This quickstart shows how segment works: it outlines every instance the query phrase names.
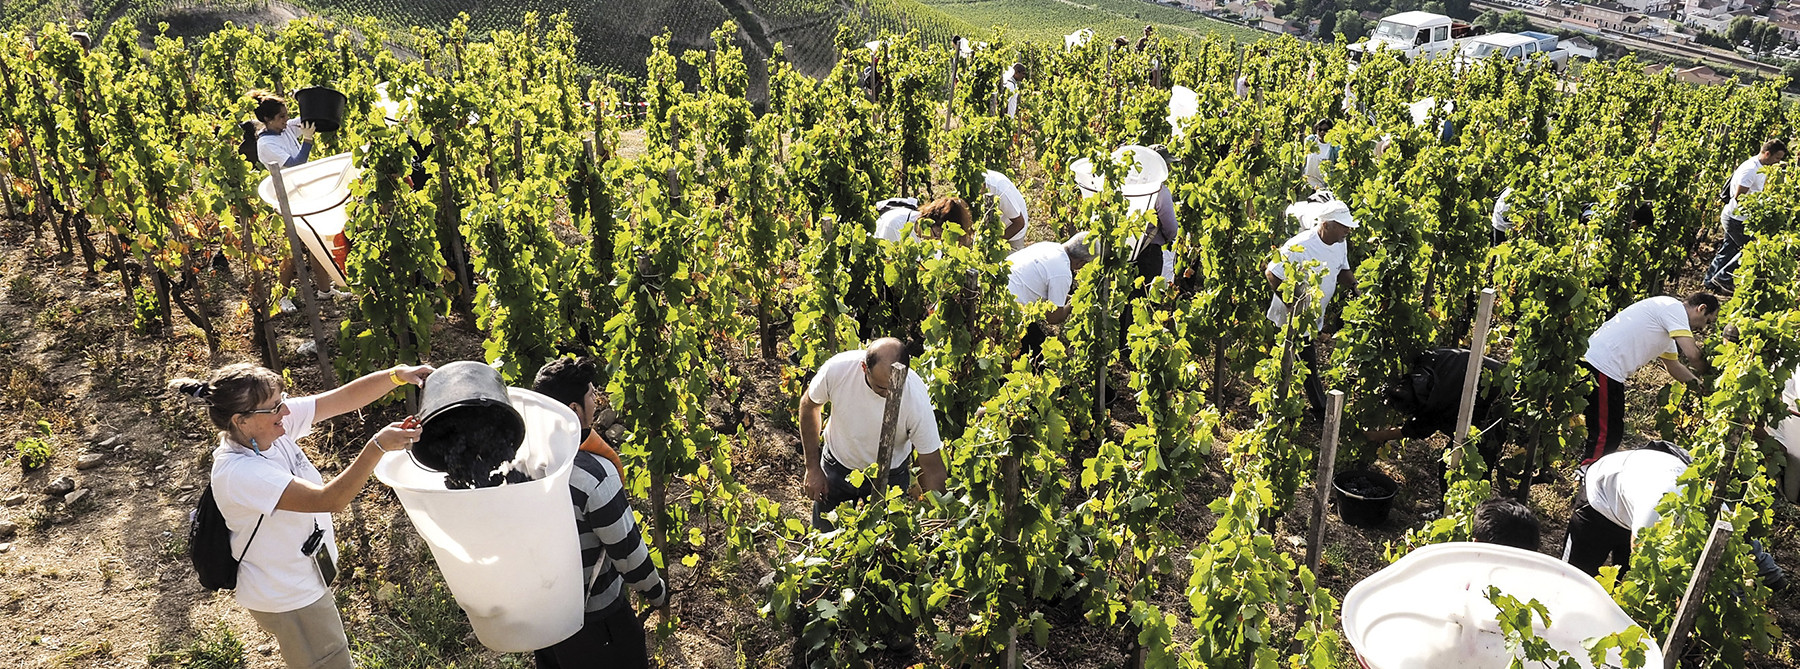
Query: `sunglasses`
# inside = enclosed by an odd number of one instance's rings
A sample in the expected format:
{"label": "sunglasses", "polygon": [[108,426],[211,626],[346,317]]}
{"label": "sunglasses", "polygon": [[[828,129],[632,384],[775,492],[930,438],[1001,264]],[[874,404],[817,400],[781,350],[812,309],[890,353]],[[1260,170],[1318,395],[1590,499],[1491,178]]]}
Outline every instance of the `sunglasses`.
{"label": "sunglasses", "polygon": [[277,414],[284,409],[288,397],[287,393],[283,393],[280,400],[273,407],[266,409],[258,409],[246,411],[241,413],[249,415],[256,415]]}

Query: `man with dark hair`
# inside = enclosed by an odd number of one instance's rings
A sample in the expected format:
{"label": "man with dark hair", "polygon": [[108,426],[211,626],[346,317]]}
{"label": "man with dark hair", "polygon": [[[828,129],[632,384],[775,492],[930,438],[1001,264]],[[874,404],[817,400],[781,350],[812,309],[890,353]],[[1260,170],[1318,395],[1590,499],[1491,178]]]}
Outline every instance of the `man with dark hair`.
{"label": "man with dark hair", "polygon": [[1697,374],[1679,360],[1683,356],[1702,373],[1708,368],[1695,339],[1693,331],[1705,327],[1717,317],[1719,300],[1709,293],[1695,292],[1685,300],[1664,296],[1648,298],[1629,306],[1607,321],[1590,336],[1582,364],[1593,375],[1594,387],[1589,396],[1585,413],[1588,436],[1588,447],[1582,465],[1588,465],[1603,456],[1617,450],[1623,437],[1626,379],[1639,368],[1657,358],[1676,381],[1686,383],[1698,382]]}
{"label": "man with dark hair", "polygon": [[[833,525],[823,517],[842,503],[862,499],[874,493],[869,481],[857,486],[849,482],[850,472],[867,468],[877,461],[887,398],[894,389],[904,386],[887,468],[889,485],[905,489],[910,483],[909,459],[917,452],[921,489],[944,492],[948,473],[940,451],[942,447],[933,406],[922,378],[909,371],[904,379],[893,379],[892,363],[909,364],[913,350],[896,338],[879,338],[865,348],[839,353],[822,364],[799,401],[799,420],[805,463],[804,493],[814,501],[812,523],[815,529],[828,532]],[[831,421],[823,422],[823,406],[831,404]]]}
{"label": "man with dark hair", "polygon": [[600,456],[613,463],[616,469],[623,471],[622,461],[614,448],[604,440],[597,427],[592,424],[603,397],[593,383],[597,368],[589,358],[559,358],[541,368],[534,381],[533,390],[568,406],[577,415],[584,438],[580,450]]}
{"label": "man with dark hair", "polygon": [[630,605],[625,588],[638,591],[639,597],[657,608],[667,603],[668,593],[636,525],[633,511],[626,497],[616,454],[590,429],[599,396],[592,382],[596,370],[592,361],[561,358],[540,369],[533,390],[571,406],[588,436],[575,456],[569,482],[586,581],[588,586],[583,628],[567,639],[534,653],[538,669],[601,668],[649,668],[645,629]]}
{"label": "man with dark hair", "polygon": [[1746,160],[1735,169],[1721,196],[1725,203],[1720,215],[1724,237],[1703,278],[1703,285],[1712,290],[1729,293],[1733,287],[1733,276],[1743,247],[1749,240],[1742,217],[1738,215],[1741,197],[1765,188],[1767,175],[1761,169],[1784,161],[1788,153],[1785,141],[1773,138],[1763,144],[1758,154]]}
{"label": "man with dark hair", "polygon": [[1539,550],[1541,535],[1540,523],[1533,512],[1523,504],[1510,498],[1494,497],[1483,502],[1475,509],[1475,523],[1472,537],[1475,542],[1505,545],[1532,551]]}

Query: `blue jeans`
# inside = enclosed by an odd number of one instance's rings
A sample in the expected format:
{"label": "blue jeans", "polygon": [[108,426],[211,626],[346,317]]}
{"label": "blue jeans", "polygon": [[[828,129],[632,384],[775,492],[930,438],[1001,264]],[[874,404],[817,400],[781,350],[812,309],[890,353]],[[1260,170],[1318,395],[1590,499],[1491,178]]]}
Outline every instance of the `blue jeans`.
{"label": "blue jeans", "polygon": [[1724,218],[1724,237],[1703,279],[1703,285],[1716,284],[1727,289],[1733,288],[1733,274],[1738,266],[1742,249],[1749,240],[1742,220],[1731,218]]}
{"label": "blue jeans", "polygon": [[[851,484],[848,479],[851,470],[837,461],[827,448],[821,456],[821,466],[826,476],[828,488],[825,498],[814,502],[812,516],[812,526],[816,531],[832,531],[836,527],[822,516],[832,511],[840,504],[863,499],[873,494],[872,481],[865,481],[859,486]],[[906,464],[889,470],[888,485],[904,489],[910,486],[911,473],[910,458]]]}

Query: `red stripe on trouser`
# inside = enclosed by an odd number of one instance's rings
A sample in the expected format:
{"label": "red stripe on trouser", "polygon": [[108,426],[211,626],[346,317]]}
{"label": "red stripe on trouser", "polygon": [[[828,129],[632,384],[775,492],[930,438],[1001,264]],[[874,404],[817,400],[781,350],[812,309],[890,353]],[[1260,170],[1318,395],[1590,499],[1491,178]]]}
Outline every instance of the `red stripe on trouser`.
{"label": "red stripe on trouser", "polygon": [[1610,379],[1602,372],[1595,370],[1596,381],[1599,387],[1599,402],[1597,434],[1598,438],[1595,443],[1594,450],[1590,456],[1589,462],[1599,459],[1603,455],[1609,441],[1610,409]]}

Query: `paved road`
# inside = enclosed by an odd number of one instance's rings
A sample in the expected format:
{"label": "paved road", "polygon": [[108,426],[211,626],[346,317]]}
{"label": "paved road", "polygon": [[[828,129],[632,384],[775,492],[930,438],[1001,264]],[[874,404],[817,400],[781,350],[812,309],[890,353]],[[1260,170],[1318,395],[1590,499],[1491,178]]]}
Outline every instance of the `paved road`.
{"label": "paved road", "polygon": [[[1635,50],[1651,51],[1677,57],[1720,63],[1766,75],[1780,75],[1781,68],[1745,58],[1736,53],[1702,45],[1698,46],[1681,45],[1663,41],[1647,39],[1643,37],[1609,29],[1601,29],[1600,36]],[[1520,11],[1542,27],[1559,27],[1563,18],[1543,13],[1535,6],[1518,7],[1491,3],[1480,0],[1471,0],[1471,8],[1488,9],[1503,13],[1510,11]]]}

